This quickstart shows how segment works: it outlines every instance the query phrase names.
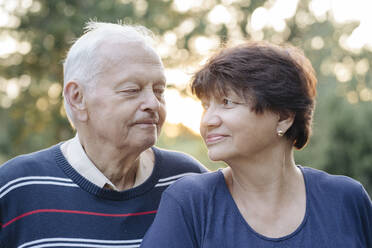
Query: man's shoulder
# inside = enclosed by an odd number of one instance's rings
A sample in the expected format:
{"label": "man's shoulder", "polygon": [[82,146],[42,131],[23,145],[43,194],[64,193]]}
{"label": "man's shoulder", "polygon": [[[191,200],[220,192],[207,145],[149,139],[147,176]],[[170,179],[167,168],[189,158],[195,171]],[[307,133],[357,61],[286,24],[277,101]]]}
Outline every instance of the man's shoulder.
{"label": "man's shoulder", "polygon": [[155,154],[155,163],[160,164],[165,167],[165,170],[172,174],[187,173],[187,172],[202,173],[207,172],[207,169],[199,162],[191,156],[181,152],[169,150],[153,147],[153,150]]}
{"label": "man's shoulder", "polygon": [[56,145],[51,147],[31,153],[27,154],[20,155],[11,159],[0,166],[0,176],[2,180],[7,181],[16,178],[32,174],[36,174],[39,169],[46,167],[52,163],[55,163],[55,150],[60,148]]}

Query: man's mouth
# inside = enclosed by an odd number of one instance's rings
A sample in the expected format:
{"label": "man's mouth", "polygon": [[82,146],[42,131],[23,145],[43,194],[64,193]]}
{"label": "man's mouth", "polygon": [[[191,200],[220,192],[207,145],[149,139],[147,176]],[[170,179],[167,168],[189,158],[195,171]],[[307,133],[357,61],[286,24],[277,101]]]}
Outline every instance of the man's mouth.
{"label": "man's mouth", "polygon": [[152,118],[148,119],[142,119],[134,122],[136,123],[133,123],[137,126],[144,127],[144,128],[149,127],[155,127],[157,126],[159,121],[157,119],[153,119]]}

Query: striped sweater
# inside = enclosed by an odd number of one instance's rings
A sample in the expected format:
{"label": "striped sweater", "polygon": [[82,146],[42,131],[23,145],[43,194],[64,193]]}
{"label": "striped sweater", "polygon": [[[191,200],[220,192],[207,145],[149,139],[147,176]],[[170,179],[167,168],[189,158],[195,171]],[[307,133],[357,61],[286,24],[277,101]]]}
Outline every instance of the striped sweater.
{"label": "striped sweater", "polygon": [[192,172],[197,173],[206,171],[199,163],[185,154],[153,148],[155,155],[155,165],[151,176],[141,185],[132,189],[119,192],[98,187],[77,173],[66,160],[60,149],[60,145],[56,145],[50,148],[30,154],[17,157],[0,166],[0,247],[9,248],[15,247],[23,248],[64,247],[127,247],[139,247],[145,232],[153,221],[163,191],[177,179]]}

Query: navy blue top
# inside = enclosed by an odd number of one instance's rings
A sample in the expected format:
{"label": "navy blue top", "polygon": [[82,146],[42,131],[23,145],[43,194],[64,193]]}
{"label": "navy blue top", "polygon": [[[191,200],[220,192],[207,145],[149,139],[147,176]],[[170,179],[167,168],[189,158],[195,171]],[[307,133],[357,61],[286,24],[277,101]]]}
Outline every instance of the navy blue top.
{"label": "navy blue top", "polygon": [[223,173],[219,171],[200,175],[188,176],[180,180],[167,189],[163,194],[158,213],[153,224],[144,238],[141,247],[146,248],[192,248],[196,247],[211,248],[269,247],[284,248],[320,248],[324,247],[331,248],[372,248],[372,203],[367,193],[360,183],[348,177],[331,175],[318,170],[305,167],[299,167],[304,175],[306,190],[306,211],[304,219],[298,228],[291,234],[278,238],[268,238],[254,231],[241,215],[227,187]]}
{"label": "navy blue top", "polygon": [[181,177],[190,172],[200,173],[206,170],[201,164],[185,154],[153,148],[155,156],[155,164],[151,176],[142,184],[129,190],[115,191],[98,187],[80,175],[67,161],[60,150],[60,146],[56,145],[50,148],[30,154],[17,157],[0,166],[0,248],[6,248],[17,247],[21,248],[52,247],[114,247],[139,247],[143,236],[152,222],[156,213],[162,192],[171,184]]}

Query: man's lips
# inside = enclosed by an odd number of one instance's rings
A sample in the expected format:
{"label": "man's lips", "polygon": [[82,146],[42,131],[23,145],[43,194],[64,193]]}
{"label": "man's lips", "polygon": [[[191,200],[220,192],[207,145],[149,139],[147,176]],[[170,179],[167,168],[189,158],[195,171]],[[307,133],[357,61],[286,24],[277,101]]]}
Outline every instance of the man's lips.
{"label": "man's lips", "polygon": [[157,120],[153,119],[143,119],[145,120],[136,121],[136,124],[155,124],[155,126],[158,122]]}
{"label": "man's lips", "polygon": [[158,125],[158,120],[156,119],[142,119],[137,121],[136,122],[135,120],[134,125],[145,126],[154,126]]}
{"label": "man's lips", "polygon": [[220,141],[226,137],[227,137],[227,135],[219,134],[208,134],[206,137],[205,141],[208,146],[208,144],[212,144],[216,143]]}

